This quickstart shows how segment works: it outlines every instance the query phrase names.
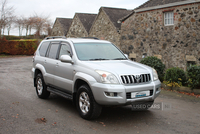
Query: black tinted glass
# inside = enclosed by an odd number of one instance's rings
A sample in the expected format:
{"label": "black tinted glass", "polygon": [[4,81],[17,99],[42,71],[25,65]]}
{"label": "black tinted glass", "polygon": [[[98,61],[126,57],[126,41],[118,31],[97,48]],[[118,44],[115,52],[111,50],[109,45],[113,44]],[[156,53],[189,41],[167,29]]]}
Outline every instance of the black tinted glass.
{"label": "black tinted glass", "polygon": [[58,50],[59,44],[51,44],[51,47],[50,48],[48,57],[51,58],[56,59],[57,52]]}
{"label": "black tinted glass", "polygon": [[49,42],[44,42],[43,44],[42,42],[41,48],[40,46],[39,52],[41,56],[45,56],[46,54],[47,48],[48,50]]}

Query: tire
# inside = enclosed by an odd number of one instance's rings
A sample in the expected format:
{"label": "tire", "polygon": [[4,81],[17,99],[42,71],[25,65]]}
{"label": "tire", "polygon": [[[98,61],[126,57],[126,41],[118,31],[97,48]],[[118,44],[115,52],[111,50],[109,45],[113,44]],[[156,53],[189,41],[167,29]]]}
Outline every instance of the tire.
{"label": "tire", "polygon": [[87,120],[89,120],[97,118],[100,116],[102,110],[102,106],[101,106],[98,104],[96,102],[90,88],[86,85],[83,85],[79,87],[76,98],[76,103],[77,109],[81,117]]}
{"label": "tire", "polygon": [[144,111],[149,109],[150,107],[151,109],[152,104],[153,106],[154,101],[148,101],[150,102],[146,102],[137,104],[133,104],[132,106],[132,110],[135,111]]}
{"label": "tire", "polygon": [[47,91],[47,87],[44,81],[42,74],[38,74],[36,78],[36,92],[38,97],[42,99],[45,99],[49,97],[50,93],[51,92]]}

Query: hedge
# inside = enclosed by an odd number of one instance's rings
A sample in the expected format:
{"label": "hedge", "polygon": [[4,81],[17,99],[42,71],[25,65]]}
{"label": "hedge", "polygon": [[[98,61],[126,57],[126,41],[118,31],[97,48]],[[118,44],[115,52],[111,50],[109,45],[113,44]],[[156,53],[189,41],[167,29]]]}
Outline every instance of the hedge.
{"label": "hedge", "polygon": [[172,68],[167,69],[165,74],[164,79],[165,80],[164,83],[171,87],[179,87],[183,85],[185,85],[186,81],[187,81],[185,71],[180,68],[176,67],[172,67]]}
{"label": "hedge", "polygon": [[195,88],[200,87],[200,65],[192,65],[188,67],[187,70],[188,82],[188,86],[193,90]]}
{"label": "hedge", "polygon": [[35,51],[36,50],[38,45],[38,41],[36,40],[25,40],[9,41],[4,38],[2,39],[0,39],[0,54],[18,55],[33,55]]}
{"label": "hedge", "polygon": [[163,81],[164,73],[163,74],[165,67],[165,66],[162,62],[161,60],[156,57],[145,57],[147,58],[143,58],[140,62],[141,63],[149,66],[155,69],[157,72],[160,80]]}

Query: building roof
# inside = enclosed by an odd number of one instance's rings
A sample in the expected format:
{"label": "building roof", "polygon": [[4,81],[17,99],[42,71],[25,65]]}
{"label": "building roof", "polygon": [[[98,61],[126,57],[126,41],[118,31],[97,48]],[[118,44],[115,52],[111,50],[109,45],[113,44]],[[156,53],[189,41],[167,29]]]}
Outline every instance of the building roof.
{"label": "building roof", "polygon": [[66,35],[71,25],[72,21],[72,19],[66,18],[56,18],[58,22],[59,21],[64,31],[65,36]]}
{"label": "building roof", "polygon": [[135,13],[134,9],[132,12],[127,15],[123,17],[118,20],[118,23],[121,23],[131,16]]}
{"label": "building roof", "polygon": [[128,15],[134,11],[130,10],[129,10],[121,8],[116,8],[106,7],[102,7],[101,6],[100,11],[101,9],[105,11],[105,12],[108,16],[116,28],[120,29],[121,28],[121,24],[117,22],[119,21],[118,20]]}
{"label": "building roof", "polygon": [[173,3],[185,1],[190,1],[188,0],[149,0],[140,6],[136,8],[136,10],[139,9],[151,7],[163,5]]}
{"label": "building roof", "polygon": [[76,13],[76,14],[79,18],[81,22],[85,28],[88,33],[89,33],[91,27],[97,15],[98,14],[94,14],[80,13]]}

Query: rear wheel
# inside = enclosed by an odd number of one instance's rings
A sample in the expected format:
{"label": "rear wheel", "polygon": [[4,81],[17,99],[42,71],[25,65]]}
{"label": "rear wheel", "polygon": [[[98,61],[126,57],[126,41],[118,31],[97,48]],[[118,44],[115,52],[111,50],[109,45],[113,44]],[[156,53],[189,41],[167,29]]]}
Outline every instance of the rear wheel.
{"label": "rear wheel", "polygon": [[36,78],[36,92],[39,98],[45,99],[49,97],[50,93],[51,92],[47,91],[47,87],[44,81],[42,74],[38,74]]}
{"label": "rear wheel", "polygon": [[83,85],[79,87],[76,98],[76,105],[79,113],[82,118],[89,120],[89,119],[93,119],[97,118],[101,114],[102,108],[99,104],[97,104],[90,89],[87,85]]}

